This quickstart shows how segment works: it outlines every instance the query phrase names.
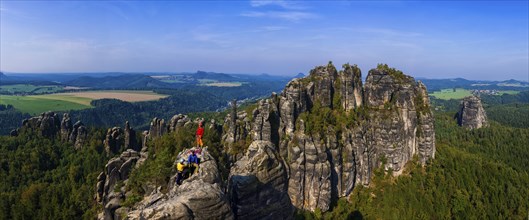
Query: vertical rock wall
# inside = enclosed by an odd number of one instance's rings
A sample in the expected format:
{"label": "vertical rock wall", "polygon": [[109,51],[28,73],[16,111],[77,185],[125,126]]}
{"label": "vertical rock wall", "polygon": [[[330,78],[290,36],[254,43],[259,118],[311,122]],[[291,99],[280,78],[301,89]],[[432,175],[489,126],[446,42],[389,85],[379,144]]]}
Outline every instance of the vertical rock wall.
{"label": "vertical rock wall", "polygon": [[[259,102],[250,121],[245,124],[232,122],[229,117],[226,130],[244,134],[250,133],[253,141],[268,141],[273,143],[288,168],[288,191],[291,202],[297,208],[313,211],[317,208],[323,211],[330,209],[330,204],[338,198],[348,196],[356,184],[368,185],[374,170],[383,165],[385,170],[392,170],[396,176],[401,173],[404,166],[416,154],[422,164],[435,156],[435,137],[433,115],[429,108],[429,101],[425,86],[399,71],[383,65],[369,71],[365,84],[362,86],[361,73],[357,66],[343,65],[343,70],[339,71],[331,63],[311,70],[309,76],[293,80],[287,84],[283,92],[278,95],[273,94],[271,98]],[[314,120],[315,115],[327,111],[337,115],[320,115]],[[226,138],[225,145],[238,140]],[[324,121],[316,129],[315,120]],[[334,121],[326,122],[334,117]]]}

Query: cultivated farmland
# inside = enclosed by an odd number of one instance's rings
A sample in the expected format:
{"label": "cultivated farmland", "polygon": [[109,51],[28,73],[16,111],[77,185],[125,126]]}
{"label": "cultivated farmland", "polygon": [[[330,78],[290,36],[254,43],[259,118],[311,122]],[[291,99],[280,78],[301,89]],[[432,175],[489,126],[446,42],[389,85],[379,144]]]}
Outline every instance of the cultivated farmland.
{"label": "cultivated farmland", "polygon": [[166,97],[168,95],[163,95],[157,94],[151,91],[132,91],[124,90],[122,91],[90,91],[82,92],[60,93],[43,95],[25,96],[12,96],[0,95],[0,104],[9,104],[14,106],[14,107],[22,112],[26,112],[33,115],[39,114],[46,111],[59,111],[76,110],[88,108],[91,108],[90,102],[93,100],[108,98],[113,99],[119,99],[124,101],[133,102],[156,100]]}
{"label": "cultivated farmland", "polygon": [[86,98],[92,100],[108,98],[113,99],[118,99],[124,101],[131,102],[135,102],[157,100],[168,96],[155,93],[151,91],[143,91],[125,90],[119,91],[121,90],[105,90],[103,91],[90,91],[82,92],[60,93],[47,95],[52,98],[57,97],[60,99],[66,99],[79,100],[79,98]]}
{"label": "cultivated farmland", "polygon": [[469,90],[457,88],[455,92],[454,93],[453,89],[444,89],[440,91],[437,91],[431,94],[430,95],[435,97],[439,99],[446,99],[444,100],[453,99],[461,99],[468,96],[471,96],[472,94]]}

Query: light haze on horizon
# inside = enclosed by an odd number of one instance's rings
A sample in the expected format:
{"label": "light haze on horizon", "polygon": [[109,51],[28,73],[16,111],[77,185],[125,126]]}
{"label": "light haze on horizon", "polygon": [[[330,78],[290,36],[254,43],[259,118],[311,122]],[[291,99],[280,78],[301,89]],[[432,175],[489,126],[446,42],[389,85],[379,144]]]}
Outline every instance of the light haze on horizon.
{"label": "light haze on horizon", "polygon": [[415,2],[401,1],[155,1],[151,2],[135,1],[47,1],[0,1],[0,71],[34,73],[89,72],[192,72],[200,70],[215,72],[284,75],[292,76],[300,72],[306,73],[316,65],[323,65],[332,60],[339,70],[344,63],[358,64],[364,76],[379,63],[385,63],[415,77],[436,78],[462,78],[478,80],[503,80],[510,79],[529,81],[529,1],[470,1],[466,2],[448,1]]}

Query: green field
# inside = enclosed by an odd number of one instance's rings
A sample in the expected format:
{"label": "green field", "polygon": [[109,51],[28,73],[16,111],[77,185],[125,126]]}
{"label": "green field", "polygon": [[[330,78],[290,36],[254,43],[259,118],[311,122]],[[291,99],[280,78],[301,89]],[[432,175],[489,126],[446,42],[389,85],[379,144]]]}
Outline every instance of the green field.
{"label": "green field", "polygon": [[32,115],[36,115],[46,111],[59,111],[76,110],[89,108],[92,106],[77,103],[72,101],[56,99],[42,98],[43,96],[12,96],[0,95],[0,104],[9,104],[14,106],[14,107],[22,112],[31,114]]}
{"label": "green field", "polygon": [[63,90],[63,87],[61,86],[52,85],[48,86],[38,86],[27,84],[18,84],[14,85],[4,85],[0,86],[0,92],[7,92],[12,94],[17,93],[31,93],[35,94],[52,93],[58,92]]}
{"label": "green field", "polygon": [[102,90],[100,91],[86,91],[80,92],[60,93],[40,95],[22,96],[0,95],[0,104],[7,104],[12,105],[17,109],[24,113],[28,113],[34,115],[47,111],[59,111],[76,110],[90,108],[92,107],[90,103],[93,100],[108,98],[112,98],[130,102],[137,102],[155,100],[166,97],[167,95],[158,94],[151,91],[129,90]]}
{"label": "green field", "polygon": [[215,82],[217,83],[213,83],[203,84],[206,86],[223,87],[238,87],[242,85],[244,83],[238,82]]}
{"label": "green field", "polygon": [[499,94],[498,95],[508,94],[513,95],[520,93],[520,91],[517,91],[507,90],[505,91],[498,91]]}
{"label": "green field", "polygon": [[[451,89],[444,89],[440,91],[436,91],[428,95],[435,97],[439,99],[447,100],[452,99],[461,99],[468,96],[472,96],[471,90],[457,88],[455,92]],[[512,95],[518,94],[521,91],[505,90],[499,90],[497,95],[509,94]]]}
{"label": "green field", "polygon": [[432,93],[430,95],[435,97],[439,99],[445,99],[443,100],[454,99],[461,99],[465,97],[470,96],[472,95],[470,91],[465,89],[456,89],[455,93],[453,90],[454,89],[443,89],[443,90]]}

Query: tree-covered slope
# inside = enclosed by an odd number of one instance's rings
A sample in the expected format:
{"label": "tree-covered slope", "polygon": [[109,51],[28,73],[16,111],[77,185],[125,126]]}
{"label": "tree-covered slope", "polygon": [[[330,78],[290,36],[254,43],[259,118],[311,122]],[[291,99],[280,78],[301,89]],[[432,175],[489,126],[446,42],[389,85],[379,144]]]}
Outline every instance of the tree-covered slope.
{"label": "tree-covered slope", "polygon": [[105,138],[103,131],[92,130],[88,141],[82,150],[75,150],[72,144],[62,142],[57,139],[48,139],[34,133],[22,133],[16,137],[0,136],[0,219],[93,219],[96,214],[96,203],[94,199],[94,187],[99,173],[104,167],[108,159],[105,155],[101,140]]}
{"label": "tree-covered slope", "polygon": [[404,175],[395,178],[381,170],[377,170],[372,187],[357,187],[350,197],[350,204],[344,200],[339,201],[337,206],[332,212],[315,215],[302,213],[297,217],[304,218],[312,218],[341,219],[345,218],[368,219],[445,219],[449,218],[464,219],[522,219],[527,217],[529,209],[529,202],[526,197],[529,193],[529,175],[527,171],[529,152],[529,129],[513,128],[503,126],[493,122],[490,127],[469,131],[457,126],[449,113],[436,116],[437,153],[435,159],[423,168],[418,162],[409,163]]}

